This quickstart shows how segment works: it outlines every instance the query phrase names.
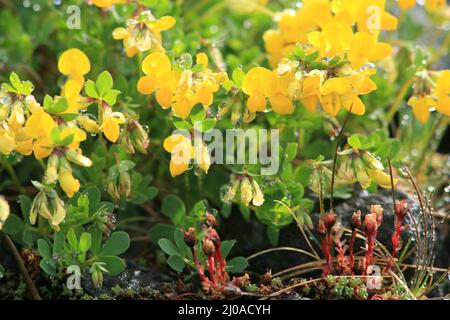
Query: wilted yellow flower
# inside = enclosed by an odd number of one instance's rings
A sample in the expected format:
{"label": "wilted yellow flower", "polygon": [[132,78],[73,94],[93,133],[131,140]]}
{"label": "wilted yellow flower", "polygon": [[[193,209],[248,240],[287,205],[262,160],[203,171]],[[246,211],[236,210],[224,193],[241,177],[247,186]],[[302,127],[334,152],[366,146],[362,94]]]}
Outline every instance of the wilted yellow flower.
{"label": "wilted yellow flower", "polygon": [[156,19],[149,10],[144,10],[136,17],[134,17],[128,21],[127,28],[120,27],[115,29],[113,32],[113,38],[117,40],[123,40],[125,51],[128,57],[132,57],[139,51],[143,52],[148,50],[153,51],[163,52],[165,51],[162,45],[162,41],[161,32],[172,28],[176,22],[175,18],[169,16],[165,16],[159,19]]}
{"label": "wilted yellow flower", "polygon": [[70,165],[69,165],[66,160],[61,166],[60,164],[59,172],[59,176],[58,178],[59,184],[63,190],[69,198],[72,198],[74,194],[78,191],[80,187],[80,183],[78,179],[74,178]]}

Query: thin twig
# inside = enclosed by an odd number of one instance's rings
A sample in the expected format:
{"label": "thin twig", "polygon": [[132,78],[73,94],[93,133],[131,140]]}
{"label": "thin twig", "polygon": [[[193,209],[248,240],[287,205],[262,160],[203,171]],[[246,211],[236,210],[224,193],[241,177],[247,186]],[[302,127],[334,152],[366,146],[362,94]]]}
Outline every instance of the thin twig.
{"label": "thin twig", "polygon": [[12,253],[17,264],[28,287],[33,298],[33,300],[42,300],[29,274],[19,253],[13,242],[9,236],[5,233],[3,232],[5,240],[6,240],[6,244]]}

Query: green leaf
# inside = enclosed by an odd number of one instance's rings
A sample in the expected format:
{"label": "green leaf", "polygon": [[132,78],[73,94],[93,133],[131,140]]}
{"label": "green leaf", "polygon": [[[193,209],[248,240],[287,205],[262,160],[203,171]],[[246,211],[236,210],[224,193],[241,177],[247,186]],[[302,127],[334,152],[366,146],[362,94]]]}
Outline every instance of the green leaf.
{"label": "green leaf", "polygon": [[51,259],[45,258],[41,260],[40,264],[39,264],[42,270],[51,276],[55,275],[56,271],[56,267],[53,259]]}
{"label": "green leaf", "polygon": [[180,227],[184,227],[185,220],[186,214],[186,209],[184,203],[178,196],[172,195],[167,195],[163,200],[162,207],[162,211],[165,216],[169,217],[176,226]]}
{"label": "green leaf", "polygon": [[22,232],[25,226],[24,222],[17,215],[11,214],[7,219],[3,227],[3,231],[10,235],[14,235],[19,233]]}
{"label": "green leaf", "polygon": [[182,256],[176,247],[170,240],[163,238],[158,241],[158,244],[163,251],[170,256],[175,255]]}
{"label": "green leaf", "polygon": [[129,235],[125,232],[121,231],[116,232],[112,233],[110,237],[102,247],[100,251],[100,255],[103,256],[116,255],[116,256],[121,254],[127,250],[130,244],[130,239]]}
{"label": "green leaf", "polygon": [[190,118],[192,122],[192,123],[199,122],[205,119],[206,113],[204,106],[198,105],[195,107],[194,107],[190,114]]}
{"label": "green leaf", "polygon": [[187,69],[191,69],[193,64],[193,60],[192,55],[188,53],[185,53],[180,56],[179,65],[182,69],[187,70]]}
{"label": "green leaf", "polygon": [[22,216],[24,220],[25,221],[29,221],[29,217],[31,206],[32,201],[31,200],[28,196],[24,195],[20,195],[18,199],[20,205]]}
{"label": "green leaf", "polygon": [[159,223],[152,226],[149,231],[149,237],[150,241],[154,243],[158,243],[159,239],[166,238],[170,240],[174,240],[173,237],[175,229],[174,225],[166,224]]}
{"label": "green leaf", "polygon": [[49,113],[53,113],[56,114],[61,113],[67,110],[69,105],[67,99],[64,97],[60,97],[51,104],[47,106],[48,107],[44,109]]}
{"label": "green leaf", "polygon": [[240,88],[242,87],[243,80],[245,76],[245,74],[241,68],[239,67],[235,69],[234,68],[232,75],[232,79],[235,84]]}
{"label": "green leaf", "polygon": [[180,252],[183,257],[186,257],[188,254],[190,250],[188,246],[186,244],[184,240],[184,232],[181,230],[177,228],[174,232],[174,240],[179,252]]}
{"label": "green leaf", "polygon": [[226,267],[227,271],[231,272],[232,273],[240,273],[244,271],[248,266],[249,264],[247,259],[243,257],[236,257],[232,259],[228,261],[227,260],[227,265]]}
{"label": "green leaf", "polygon": [[99,92],[100,97],[103,97],[107,92],[113,88],[113,79],[111,75],[108,71],[103,71],[98,77],[96,81],[96,87],[98,94]]}
{"label": "green leaf", "polygon": [[56,232],[54,236],[53,243],[53,253],[54,255],[58,255],[61,254],[65,244],[65,237],[63,232]]}
{"label": "green leaf", "polygon": [[170,267],[177,272],[180,273],[182,272],[185,266],[185,263],[183,258],[177,255],[173,255],[168,258],[167,262]]}
{"label": "green leaf", "polygon": [[79,116],[78,114],[66,113],[64,114],[60,114],[59,117],[61,117],[64,121],[69,122],[75,120]]}
{"label": "green leaf", "polygon": [[288,143],[285,149],[285,162],[291,162],[296,158],[298,149],[298,144],[296,143]]}
{"label": "green leaf", "polygon": [[92,98],[97,99],[99,98],[99,94],[97,91],[95,83],[91,80],[88,80],[85,85],[85,90],[87,95]]}
{"label": "green leaf", "polygon": [[185,120],[173,120],[173,123],[174,125],[177,129],[190,131],[192,129],[192,125],[188,122]]}
{"label": "green leaf", "polygon": [[221,245],[221,249],[222,257],[225,258],[228,256],[231,250],[236,243],[236,240],[224,240],[226,241],[222,241]]}
{"label": "green leaf", "polygon": [[21,82],[18,76],[15,72],[12,72],[10,75],[9,80],[12,86],[18,91],[20,87],[20,82]]}
{"label": "green leaf", "polygon": [[78,248],[78,240],[74,230],[71,228],[68,232],[66,236],[67,236],[67,240],[69,245],[71,249],[76,251]]}
{"label": "green leaf", "polygon": [[104,268],[108,271],[108,275],[111,276],[115,276],[119,274],[125,270],[126,266],[126,264],[123,259],[120,258],[116,256],[100,256],[99,261],[105,263]]}
{"label": "green leaf", "polygon": [[78,246],[78,250],[81,252],[87,252],[90,248],[92,244],[91,234],[87,233],[88,232],[83,232],[80,237],[79,245]]}
{"label": "green leaf", "polygon": [[62,146],[67,146],[71,144],[74,140],[75,134],[70,134],[60,141],[59,142],[58,144]]}
{"label": "green leaf", "polygon": [[121,92],[117,90],[112,89],[114,90],[110,90],[101,98],[110,106],[116,105],[117,97]]}
{"label": "green leaf", "polygon": [[37,243],[38,247],[39,255],[40,253],[41,257],[51,259],[52,257],[51,251],[49,246],[46,240],[42,239],[38,239]]}
{"label": "green leaf", "polygon": [[206,132],[211,129],[215,128],[217,121],[216,119],[206,119],[202,121],[201,122],[201,127],[197,129],[201,132]]}
{"label": "green leaf", "polygon": [[59,128],[60,127],[55,126],[51,132],[50,136],[54,144],[59,144],[61,140],[61,132]]}

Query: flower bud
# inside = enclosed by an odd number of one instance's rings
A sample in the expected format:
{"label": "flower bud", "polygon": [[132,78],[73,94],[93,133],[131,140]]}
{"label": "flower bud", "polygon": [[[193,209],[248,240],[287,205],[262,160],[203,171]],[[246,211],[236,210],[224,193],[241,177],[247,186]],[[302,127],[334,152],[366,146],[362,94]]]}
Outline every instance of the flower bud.
{"label": "flower bud", "polygon": [[249,178],[245,176],[245,177],[242,178],[240,186],[240,196],[241,200],[244,205],[244,206],[248,207],[248,206],[252,199],[253,195],[252,188]]}
{"label": "flower bud", "polygon": [[383,219],[383,211],[384,211],[381,205],[371,205],[371,206],[370,210],[373,215],[374,213],[377,221],[378,228],[382,223]]}
{"label": "flower bud", "polygon": [[366,236],[373,236],[376,234],[378,227],[376,216],[375,214],[368,214],[365,216],[364,223],[364,231]]}
{"label": "flower bud", "polygon": [[149,145],[149,139],[147,131],[136,121],[132,121],[131,138],[131,142],[135,149],[139,152],[143,154],[147,154],[147,149]]}
{"label": "flower bud", "polygon": [[60,229],[59,226],[60,222],[61,224],[65,218],[66,214],[66,210],[64,202],[57,196],[53,198],[50,198],[51,200],[52,205],[53,209],[51,222],[51,226],[57,231],[61,230]]}
{"label": "flower bud", "polygon": [[72,149],[66,149],[65,153],[66,159],[77,164],[84,167],[88,167],[92,166],[93,162],[88,158],[82,155],[81,152],[78,152]]}
{"label": "flower bud", "polygon": [[215,252],[215,247],[213,241],[209,239],[204,239],[203,242],[203,249],[206,256],[208,257],[212,256]]}
{"label": "flower bud", "polygon": [[408,212],[408,205],[407,200],[401,200],[401,201],[396,203],[395,206],[395,212],[396,218],[400,221],[402,221],[407,214]]}
{"label": "flower bud", "polygon": [[213,228],[217,226],[217,221],[215,217],[211,213],[207,212],[206,213],[206,220],[205,222],[207,226],[212,227],[213,227]]}
{"label": "flower bud", "polygon": [[66,160],[62,158],[59,170],[59,179],[58,177],[59,184],[62,189],[66,194],[69,198],[72,198],[75,193],[79,191],[80,187],[80,183],[78,179],[77,179],[73,176],[72,169],[70,165]]}
{"label": "flower bud", "polygon": [[0,229],[1,231],[6,221],[10,214],[10,208],[8,203],[4,197],[2,196],[0,196]]}
{"label": "flower bud", "polygon": [[128,134],[124,134],[121,139],[120,142],[121,145],[128,154],[134,154],[135,152],[134,146],[133,145],[131,141],[130,135]]}
{"label": "flower bud", "polygon": [[45,179],[47,183],[51,184],[55,182],[58,178],[58,174],[59,158],[56,154],[52,154],[49,158],[48,163],[47,161],[47,166],[45,174]]}
{"label": "flower bud", "polygon": [[332,210],[331,210],[325,215],[324,220],[324,224],[327,230],[330,231],[332,227],[333,227],[336,222],[336,216]]}
{"label": "flower bud", "polygon": [[100,228],[103,233],[108,237],[109,237],[112,231],[115,230],[117,221],[116,217],[113,213],[109,212],[106,212],[102,213],[102,224],[100,224]]}
{"label": "flower bud", "polygon": [[107,185],[107,191],[108,193],[114,200],[119,201],[121,197],[120,192],[119,192],[117,187],[116,182],[114,179],[113,181],[109,181]]}
{"label": "flower bud", "polygon": [[192,227],[191,227],[186,231],[184,233],[184,240],[188,247],[192,248],[195,246],[196,242],[196,236],[195,229]]}
{"label": "flower bud", "polygon": [[361,211],[359,210],[355,212],[354,212],[351,219],[351,226],[352,230],[355,230],[360,228],[362,223],[361,218]]}
{"label": "flower bud", "polygon": [[252,179],[251,183],[252,185],[253,196],[252,203],[255,206],[261,206],[264,202],[264,195],[255,179]]}
{"label": "flower bud", "polygon": [[102,287],[103,283],[103,272],[97,268],[95,268],[95,269],[91,271],[91,277],[95,287],[98,288]]}
{"label": "flower bud", "polygon": [[77,123],[79,124],[81,128],[87,132],[94,134],[99,133],[100,131],[99,127],[96,121],[91,118],[87,115],[80,115],[77,119]]}
{"label": "flower bud", "polygon": [[326,233],[326,228],[324,223],[324,219],[325,218],[321,217],[318,222],[317,229],[317,230],[321,235],[325,235]]}
{"label": "flower bud", "polygon": [[125,173],[120,174],[118,180],[118,191],[122,198],[126,198],[125,199],[129,197],[131,192],[131,180],[130,176],[128,172],[123,172]]}

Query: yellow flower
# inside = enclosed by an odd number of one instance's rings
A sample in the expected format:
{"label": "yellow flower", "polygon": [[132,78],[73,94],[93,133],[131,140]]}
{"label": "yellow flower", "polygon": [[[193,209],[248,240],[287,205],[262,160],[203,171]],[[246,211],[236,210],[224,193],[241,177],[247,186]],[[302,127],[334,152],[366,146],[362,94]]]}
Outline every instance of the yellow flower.
{"label": "yellow flower", "polygon": [[348,53],[348,58],[353,68],[358,69],[364,64],[370,61],[376,61],[381,60],[391,54],[392,50],[391,46],[386,43],[376,42],[376,38],[368,33],[364,32],[357,32],[353,37],[351,43]]}
{"label": "yellow flower", "polygon": [[340,21],[331,21],[330,23],[326,24],[321,32],[320,31],[310,32],[308,35],[308,40],[310,44],[318,50],[321,57],[330,57],[339,56],[343,58],[350,45],[352,40],[353,32],[351,26],[344,22]]}
{"label": "yellow flower", "polygon": [[59,184],[63,190],[69,198],[72,198],[75,193],[78,192],[79,188],[80,188],[80,184],[79,180],[73,177],[72,170],[68,164],[68,162],[66,167],[66,165],[60,166],[59,172],[59,176],[58,178]]}
{"label": "yellow flower", "polygon": [[76,48],[72,48],[67,50],[62,53],[58,60],[58,70],[63,74],[77,81],[82,85],[84,84],[84,75],[88,73],[91,67],[90,62],[88,58],[84,52]]}
{"label": "yellow flower", "polygon": [[272,86],[275,81],[275,76],[272,71],[262,67],[255,67],[248,71],[245,76],[243,80],[242,86],[243,92],[249,96],[247,102],[247,106],[250,112],[260,112],[265,111],[266,106],[267,102],[266,99],[271,95],[272,91]]}
{"label": "yellow flower", "polygon": [[436,101],[430,96],[426,96],[420,97],[412,96],[408,101],[408,105],[412,107],[414,116],[422,123],[426,123],[428,120],[430,116],[430,108],[432,108],[436,106]]}
{"label": "yellow flower", "polygon": [[117,40],[123,40],[125,51],[128,57],[132,57],[138,52],[148,51],[148,50],[161,52],[165,51],[162,45],[161,31],[170,30],[176,23],[176,19],[170,16],[165,16],[159,19],[156,19],[149,10],[144,10],[136,17],[128,21],[127,28],[120,27],[115,29],[113,32],[113,38]]}
{"label": "yellow flower", "polygon": [[172,177],[178,176],[183,173],[188,169],[191,159],[193,159],[195,152],[190,140],[183,135],[179,134],[174,134],[165,139],[163,145],[165,150],[171,153],[170,167],[169,167]]}
{"label": "yellow flower", "polygon": [[120,133],[120,127],[119,125],[124,123],[125,119],[122,113],[118,112],[108,112],[104,114],[102,125],[100,127],[101,130],[104,134],[106,138],[110,141],[114,143],[118,140]]}

